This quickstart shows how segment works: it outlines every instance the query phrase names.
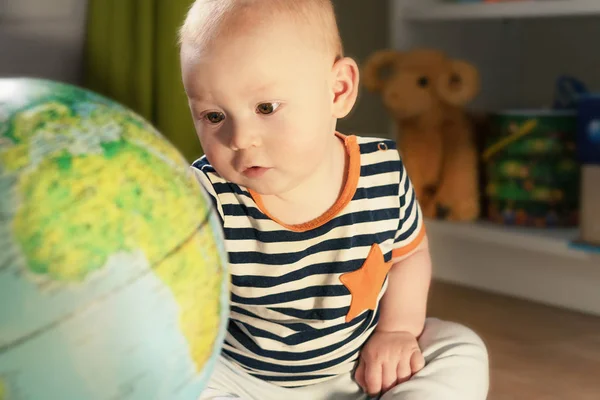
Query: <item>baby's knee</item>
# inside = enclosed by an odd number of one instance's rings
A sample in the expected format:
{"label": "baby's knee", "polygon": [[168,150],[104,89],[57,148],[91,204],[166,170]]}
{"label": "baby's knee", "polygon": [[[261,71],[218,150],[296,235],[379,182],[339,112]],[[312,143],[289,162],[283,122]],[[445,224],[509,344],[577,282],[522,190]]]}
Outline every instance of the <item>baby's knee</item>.
{"label": "baby's knee", "polygon": [[457,343],[463,344],[468,352],[474,356],[478,358],[487,362],[488,356],[488,352],[487,347],[481,336],[472,329],[464,325],[457,323],[452,323],[455,325],[456,335],[455,339]]}
{"label": "baby's knee", "polygon": [[473,329],[467,326],[460,323],[449,321],[443,321],[443,323],[447,324],[449,332],[458,340],[465,343],[471,344],[478,347],[486,347],[484,342],[480,335],[476,333]]}
{"label": "baby's knee", "polygon": [[485,343],[481,336],[468,326],[454,322],[435,319],[428,319],[424,332],[420,341],[424,347],[434,347],[438,351],[446,353],[450,353],[475,359],[485,364],[488,362],[488,351]]}

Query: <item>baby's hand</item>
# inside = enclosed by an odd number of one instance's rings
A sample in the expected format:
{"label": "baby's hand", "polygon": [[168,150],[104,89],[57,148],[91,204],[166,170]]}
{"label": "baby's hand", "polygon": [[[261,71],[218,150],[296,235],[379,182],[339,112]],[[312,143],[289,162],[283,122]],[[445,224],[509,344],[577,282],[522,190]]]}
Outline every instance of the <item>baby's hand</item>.
{"label": "baby's hand", "polygon": [[415,373],[424,368],[425,362],[415,336],[407,332],[381,332],[375,331],[371,337],[364,346],[360,354],[359,364],[355,373],[355,380],[369,396],[375,397],[383,394],[399,384],[408,380]]}

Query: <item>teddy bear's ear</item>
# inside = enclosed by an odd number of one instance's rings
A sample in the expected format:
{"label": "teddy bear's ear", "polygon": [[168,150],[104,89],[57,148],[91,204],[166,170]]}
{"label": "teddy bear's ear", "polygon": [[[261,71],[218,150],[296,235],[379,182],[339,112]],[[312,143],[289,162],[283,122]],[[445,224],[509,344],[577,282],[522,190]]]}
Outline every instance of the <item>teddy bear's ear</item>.
{"label": "teddy bear's ear", "polygon": [[445,101],[455,106],[464,106],[469,102],[479,93],[480,87],[480,77],[479,72],[475,66],[467,62],[460,60],[453,60],[449,62],[449,67],[441,77],[438,82],[438,93]]}
{"label": "teddy bear's ear", "polygon": [[381,50],[372,54],[366,61],[363,67],[362,76],[363,74],[363,85],[369,90],[375,92],[380,91],[383,87],[388,77],[392,75],[396,66],[402,58],[402,53],[394,50]]}

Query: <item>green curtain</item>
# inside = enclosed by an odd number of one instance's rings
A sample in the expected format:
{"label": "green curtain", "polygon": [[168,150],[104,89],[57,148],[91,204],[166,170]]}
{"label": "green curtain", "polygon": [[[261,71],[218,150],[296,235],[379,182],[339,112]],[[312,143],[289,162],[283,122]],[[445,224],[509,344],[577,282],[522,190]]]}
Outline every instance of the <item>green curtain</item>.
{"label": "green curtain", "polygon": [[87,31],[85,55],[84,85],[88,88],[104,95],[131,108],[154,124],[158,130],[174,144],[188,160],[192,161],[201,155],[202,151],[195,133],[181,79],[177,40],[177,32],[193,0],[88,0]]}

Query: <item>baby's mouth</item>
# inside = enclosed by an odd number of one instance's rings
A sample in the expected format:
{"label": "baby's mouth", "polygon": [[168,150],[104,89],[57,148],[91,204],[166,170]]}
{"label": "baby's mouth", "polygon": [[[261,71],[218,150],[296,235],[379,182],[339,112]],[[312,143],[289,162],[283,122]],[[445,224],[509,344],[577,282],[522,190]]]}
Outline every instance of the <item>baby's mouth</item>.
{"label": "baby's mouth", "polygon": [[244,169],[243,173],[246,177],[253,178],[259,178],[265,174],[270,168],[258,166],[252,166],[245,169]]}

